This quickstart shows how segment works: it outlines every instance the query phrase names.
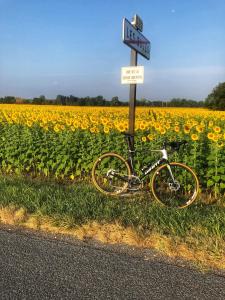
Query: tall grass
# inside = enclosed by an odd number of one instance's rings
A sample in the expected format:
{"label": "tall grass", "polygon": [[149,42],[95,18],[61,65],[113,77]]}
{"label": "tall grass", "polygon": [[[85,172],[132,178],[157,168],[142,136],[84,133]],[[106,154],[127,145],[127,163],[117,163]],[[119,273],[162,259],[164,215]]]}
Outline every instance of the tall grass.
{"label": "tall grass", "polygon": [[84,183],[79,183],[72,185],[61,184],[54,182],[49,182],[18,177],[0,177],[0,205],[4,207],[12,205],[23,208],[29,213],[38,214],[44,216],[50,216],[58,226],[63,225],[68,227],[72,227],[94,221],[101,223],[110,223],[117,222],[122,226],[127,227],[131,227],[144,237],[151,232],[156,232],[174,238],[178,238],[187,243],[192,244],[205,249],[218,252],[218,245],[225,241],[225,208],[216,204],[208,205],[199,202],[183,210],[170,209],[163,207],[152,201],[151,195],[146,193],[143,197],[121,198],[112,198],[99,194],[90,184]]}

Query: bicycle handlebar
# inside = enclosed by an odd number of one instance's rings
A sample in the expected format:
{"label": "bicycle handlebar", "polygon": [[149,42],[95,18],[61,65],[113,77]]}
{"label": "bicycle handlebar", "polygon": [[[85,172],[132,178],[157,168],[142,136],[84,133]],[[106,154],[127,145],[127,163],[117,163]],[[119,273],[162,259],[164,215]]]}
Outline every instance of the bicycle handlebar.
{"label": "bicycle handlebar", "polygon": [[[188,142],[185,140],[181,141],[177,141],[167,142],[167,140],[164,140],[163,145],[164,150],[167,146],[171,147],[171,149],[175,151],[179,151],[180,147],[183,145],[187,144]],[[122,132],[122,133],[127,140],[128,142],[129,149],[133,148],[131,146],[131,140],[134,139],[135,134],[131,134],[128,132]]]}
{"label": "bicycle handlebar", "polygon": [[170,147],[175,151],[179,151],[180,147],[183,145],[187,144],[188,142],[185,140],[181,141],[177,141],[179,142],[175,141],[169,142],[165,141],[163,142],[163,146],[165,149],[168,145]]}

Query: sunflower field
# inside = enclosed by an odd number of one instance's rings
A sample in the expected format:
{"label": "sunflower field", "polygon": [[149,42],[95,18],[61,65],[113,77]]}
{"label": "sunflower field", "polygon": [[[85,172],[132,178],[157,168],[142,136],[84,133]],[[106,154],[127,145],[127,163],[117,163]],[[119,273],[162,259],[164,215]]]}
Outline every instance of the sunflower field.
{"label": "sunflower field", "polygon": [[[0,109],[0,167],[3,173],[12,174],[28,174],[32,176],[46,176],[74,181],[81,178],[88,179],[94,161],[102,152],[113,151],[125,155],[127,150],[124,137],[121,133],[128,130],[128,107],[88,107],[21,105],[1,104]],[[139,168],[145,164],[156,159],[155,154],[151,153],[151,149],[160,149],[164,140],[173,141],[185,140],[189,142],[181,151],[172,154],[171,160],[184,162],[195,170],[198,176],[202,189],[208,194],[216,196],[225,194],[225,112],[211,111],[205,109],[173,108],[137,108],[136,110],[136,120],[135,125],[136,167]]]}

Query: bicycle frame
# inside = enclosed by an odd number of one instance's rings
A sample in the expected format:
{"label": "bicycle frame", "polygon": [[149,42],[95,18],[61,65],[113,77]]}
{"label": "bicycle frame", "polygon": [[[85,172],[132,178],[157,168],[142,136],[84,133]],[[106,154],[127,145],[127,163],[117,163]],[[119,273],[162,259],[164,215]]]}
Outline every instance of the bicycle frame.
{"label": "bicycle frame", "polygon": [[[139,177],[140,181],[141,181],[152,171],[164,163],[166,163],[171,177],[173,182],[175,182],[174,176],[173,176],[171,168],[169,163],[168,158],[167,150],[165,148],[161,150],[151,150],[151,152],[161,152],[162,154],[162,158],[152,164],[149,164],[141,169],[141,170],[143,174]],[[131,140],[134,137],[132,136],[127,136],[128,142],[128,160],[127,160],[131,170],[132,175],[135,176],[136,176],[136,172],[134,166],[134,162],[135,150],[133,146],[132,147],[133,144]]]}

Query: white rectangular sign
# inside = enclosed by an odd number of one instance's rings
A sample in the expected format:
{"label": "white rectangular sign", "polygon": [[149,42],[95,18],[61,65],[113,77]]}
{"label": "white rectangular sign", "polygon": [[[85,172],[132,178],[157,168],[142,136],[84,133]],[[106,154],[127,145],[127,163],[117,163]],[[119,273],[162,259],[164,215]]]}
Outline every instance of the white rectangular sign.
{"label": "white rectangular sign", "polygon": [[144,82],[144,66],[134,66],[130,67],[122,67],[121,70],[121,83],[124,84],[139,84]]}
{"label": "white rectangular sign", "polygon": [[149,60],[150,58],[150,41],[142,35],[142,33],[135,28],[125,17],[123,20],[123,42],[135,50],[147,59]]}

